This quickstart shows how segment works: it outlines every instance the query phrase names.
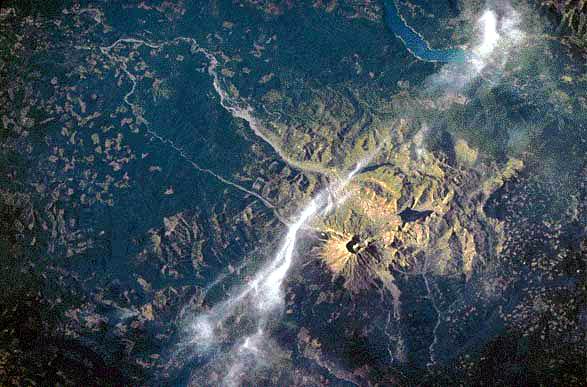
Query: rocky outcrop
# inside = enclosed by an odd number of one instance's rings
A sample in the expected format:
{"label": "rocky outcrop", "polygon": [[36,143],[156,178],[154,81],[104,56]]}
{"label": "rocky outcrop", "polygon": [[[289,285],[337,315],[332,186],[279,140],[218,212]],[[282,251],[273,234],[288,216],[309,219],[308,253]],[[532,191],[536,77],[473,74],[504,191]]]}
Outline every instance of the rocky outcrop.
{"label": "rocky outcrop", "polygon": [[587,2],[583,0],[574,1],[562,0],[544,0],[539,4],[544,8],[556,15],[559,19],[559,24],[560,28],[568,29],[574,36],[577,43],[583,46],[587,46]]}
{"label": "rocky outcrop", "polygon": [[364,289],[377,282],[385,285],[389,278],[391,268],[416,272],[430,272],[440,275],[450,275],[461,274],[470,276],[477,266],[489,260],[499,252],[503,237],[499,222],[486,216],[482,209],[490,195],[522,167],[522,162],[513,159],[502,168],[493,165],[482,173],[478,170],[462,166],[458,169],[451,168],[429,152],[423,151],[421,160],[409,159],[410,145],[404,144],[387,159],[387,163],[373,168],[359,175],[347,194],[349,198],[342,206],[324,219],[317,222],[316,227],[321,233],[321,240],[315,252],[336,277],[343,276],[345,287],[354,292]]}

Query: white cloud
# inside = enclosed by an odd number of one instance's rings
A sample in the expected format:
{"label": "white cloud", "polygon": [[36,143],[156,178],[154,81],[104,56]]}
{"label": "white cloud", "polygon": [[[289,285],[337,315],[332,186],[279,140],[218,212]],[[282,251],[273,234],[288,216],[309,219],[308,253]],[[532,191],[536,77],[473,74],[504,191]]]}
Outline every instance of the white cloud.
{"label": "white cloud", "polygon": [[481,31],[481,42],[472,50],[473,54],[472,62],[478,72],[483,69],[493,53],[499,42],[501,37],[497,30],[497,17],[494,11],[490,10],[486,10],[479,19],[478,21]]}

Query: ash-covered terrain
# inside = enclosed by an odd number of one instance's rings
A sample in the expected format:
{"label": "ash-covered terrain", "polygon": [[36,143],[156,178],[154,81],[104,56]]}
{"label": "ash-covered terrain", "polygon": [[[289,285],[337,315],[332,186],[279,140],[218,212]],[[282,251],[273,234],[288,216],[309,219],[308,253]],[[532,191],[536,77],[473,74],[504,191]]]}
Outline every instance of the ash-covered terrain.
{"label": "ash-covered terrain", "polygon": [[587,10],[584,2],[383,0],[379,1],[45,1],[0,2],[0,286],[0,385],[355,386],[435,385],[580,386],[586,382],[587,265]]}

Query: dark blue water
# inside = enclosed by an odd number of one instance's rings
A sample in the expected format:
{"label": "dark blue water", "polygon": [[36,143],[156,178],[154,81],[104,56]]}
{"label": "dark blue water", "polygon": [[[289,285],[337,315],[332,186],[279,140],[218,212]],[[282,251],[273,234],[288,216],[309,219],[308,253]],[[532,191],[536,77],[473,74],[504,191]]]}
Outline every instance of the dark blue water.
{"label": "dark blue water", "polygon": [[387,26],[391,29],[398,39],[402,41],[409,52],[417,58],[424,61],[434,62],[457,63],[462,63],[466,61],[469,55],[466,51],[458,49],[435,49],[431,48],[428,42],[417,32],[408,25],[400,14],[397,4],[395,0],[385,1],[386,19]]}
{"label": "dark blue water", "polygon": [[[88,65],[85,51],[59,49],[34,63],[43,79],[29,83],[41,95],[49,97],[54,93],[50,81],[55,76],[60,83],[71,82],[91,111],[104,113],[87,125],[72,122],[84,144],[60,135],[63,121],[53,120],[30,132],[35,149],[38,160],[45,160],[52,148],[62,148],[67,158],[81,160],[92,155],[96,161],[69,171],[49,163],[42,168],[28,167],[35,179],[52,190],[61,185],[73,188],[72,195],[62,194],[56,205],[91,244],[88,249],[68,257],[67,243],[58,244],[47,260],[73,278],[51,285],[81,295],[107,321],[99,331],[82,331],[80,342],[103,356],[106,362],[133,376],[130,364],[158,353],[162,359],[143,371],[152,385],[189,385],[192,373],[218,361],[213,354],[194,358],[190,352],[176,354],[176,342],[185,342],[181,310],[197,311],[219,302],[272,254],[283,228],[262,203],[192,166],[189,160],[250,189],[257,176],[267,180],[279,175],[282,164],[268,146],[258,139],[244,120],[236,119],[221,106],[206,70],[209,61],[201,54],[194,54],[187,43],[171,44],[176,36],[189,36],[220,57],[235,58],[218,66],[235,73],[222,78],[224,87],[232,83],[242,98],[262,112],[263,96],[275,88],[284,96],[270,108],[295,118],[317,95],[331,105],[326,88],[338,93],[356,92],[375,109],[386,105],[386,98],[399,92],[398,81],[408,81],[412,88],[422,92],[421,84],[439,69],[434,63],[463,63],[473,54],[455,48],[433,49],[418,31],[429,37],[442,30],[442,1],[426,11],[436,16],[434,23],[404,17],[398,0],[385,0],[385,25],[298,7],[273,18],[251,7],[241,7],[228,0],[221,0],[209,7],[191,3],[183,18],[171,21],[152,11],[127,8],[127,2],[102,7],[113,31],[96,33],[87,39],[97,46],[110,44],[120,37],[134,37],[168,44],[159,51],[126,43],[117,48],[120,57],[128,57],[129,70],[142,76],[144,63],[170,93],[154,96],[151,77],[140,78],[129,101],[142,109],[148,123],[135,132],[119,122],[131,114],[119,112],[132,82],[113,65],[99,77],[73,79],[67,63]],[[542,51],[525,58],[526,72],[506,71],[498,86],[478,82],[468,90],[468,105],[435,112],[432,122],[448,136],[462,137],[488,157],[504,160],[528,149],[535,153],[526,174],[495,194],[484,209],[487,216],[511,223],[505,234],[519,235],[501,261],[491,262],[503,277],[515,282],[502,292],[484,297],[485,287],[501,280],[492,272],[467,280],[429,275],[430,292],[421,276],[392,272],[401,294],[400,318],[390,323],[387,312],[394,307],[391,298],[381,298],[375,290],[352,296],[317,262],[302,265],[289,275],[288,298],[293,303],[272,335],[284,349],[291,350],[294,366],[338,385],[348,385],[305,354],[297,344],[301,327],[321,343],[321,356],[343,371],[371,367],[373,380],[383,380],[393,366],[410,378],[421,378],[430,359],[431,343],[437,365],[447,364],[464,354],[473,354],[506,329],[495,310],[513,313],[531,287],[576,286],[567,276],[546,283],[541,272],[532,272],[520,256],[556,255],[553,245],[535,237],[550,232],[543,220],[563,222],[579,193],[584,165],[587,114],[581,104],[584,84],[554,85],[570,97],[564,104],[545,92],[544,81],[534,75],[548,73],[552,80],[560,79],[560,70],[572,71],[575,59],[553,47],[548,64]],[[130,160],[121,170],[114,170],[104,155],[95,154],[91,136],[95,132],[103,139],[123,135],[122,145],[132,149]],[[128,173],[128,187],[110,190],[114,204],[81,204],[81,195],[95,197],[110,176],[118,183]],[[165,306],[155,309],[154,320],[123,316],[119,307],[139,312],[144,305],[155,303],[162,294],[166,297]],[[180,235],[166,236],[164,219],[180,214],[189,224]],[[584,235],[585,215],[577,215],[575,222],[560,233],[573,242]],[[165,246],[182,248],[155,254],[151,235],[160,235]],[[261,58],[250,53],[253,42],[268,46]],[[201,306],[191,299],[203,289],[209,290]],[[249,223],[240,216],[249,205],[255,218]],[[273,71],[277,75],[262,84],[258,78]],[[132,350],[120,349],[122,340],[134,342]],[[36,195],[39,209],[47,207],[44,196]],[[576,268],[567,263],[570,276],[582,267],[578,258]],[[220,27],[225,19],[235,24],[230,31]],[[173,369],[163,376],[158,369],[169,364]],[[524,181],[537,173],[535,188]],[[143,290],[138,278],[149,283],[152,290]],[[7,165],[17,162],[0,153]],[[536,139],[529,149],[524,138]],[[410,117],[414,112],[403,110],[399,114]],[[578,79],[584,68],[570,74]],[[185,247],[203,241],[201,248]],[[293,171],[287,182],[294,188]],[[166,139],[157,140],[147,129]],[[437,47],[450,47],[448,39]],[[405,351],[405,364],[397,359]],[[389,37],[388,27],[398,39]],[[514,199],[514,193],[528,199]],[[265,44],[274,35],[278,40]],[[234,266],[243,270],[232,274]],[[37,123],[49,116],[38,116]]]}

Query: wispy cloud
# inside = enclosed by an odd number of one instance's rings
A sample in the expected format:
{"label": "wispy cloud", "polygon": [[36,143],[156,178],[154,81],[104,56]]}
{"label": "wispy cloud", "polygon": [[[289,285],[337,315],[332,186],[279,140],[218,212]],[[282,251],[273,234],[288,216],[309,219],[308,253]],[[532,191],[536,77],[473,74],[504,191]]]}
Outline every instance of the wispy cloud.
{"label": "wispy cloud", "polygon": [[221,383],[225,385],[238,385],[239,377],[243,372],[270,365],[275,349],[266,344],[270,338],[266,333],[267,327],[275,316],[280,316],[284,305],[283,285],[295,257],[296,247],[302,228],[312,222],[315,217],[324,215],[338,206],[348,198],[344,190],[357,173],[368,164],[375,152],[370,157],[361,161],[343,178],[334,181],[302,208],[294,222],[290,224],[277,252],[262,269],[257,272],[250,281],[234,290],[230,296],[203,312],[186,316],[185,340],[180,343],[179,356],[194,358],[216,357],[219,352],[228,372]]}
{"label": "wispy cloud", "polygon": [[[349,196],[344,193],[345,188],[354,177],[370,160],[365,159],[343,178],[333,182],[304,206],[290,225],[276,252],[269,260],[247,283],[233,289],[229,296],[198,314],[185,314],[185,338],[180,344],[181,356],[218,361],[224,368],[224,377],[217,383],[229,386],[240,384],[242,375],[253,372],[259,368],[270,367],[275,357],[276,346],[269,334],[271,322],[281,316],[284,304],[283,286],[295,257],[296,247],[302,229],[316,218],[336,208]],[[509,11],[499,18],[497,10],[487,9],[481,14],[476,22],[478,36],[465,63],[452,63],[444,65],[439,72],[428,79],[424,92],[448,95],[461,92],[473,81],[481,77],[490,76],[506,63],[514,47],[522,41],[524,34],[518,29],[519,17],[510,6]],[[249,116],[244,116],[243,110],[228,109],[236,118],[248,118],[247,121],[257,123]],[[215,77],[215,88],[223,96],[220,82]]]}
{"label": "wispy cloud", "polygon": [[467,59],[464,63],[450,63],[443,66],[440,71],[429,78],[425,86],[425,93],[443,94],[454,94],[462,91],[475,80],[481,78],[492,81],[500,77],[501,71],[525,39],[525,35],[520,28],[520,14],[509,4],[499,4],[501,5],[486,8],[474,23],[476,32],[476,37],[472,39],[472,44]]}

